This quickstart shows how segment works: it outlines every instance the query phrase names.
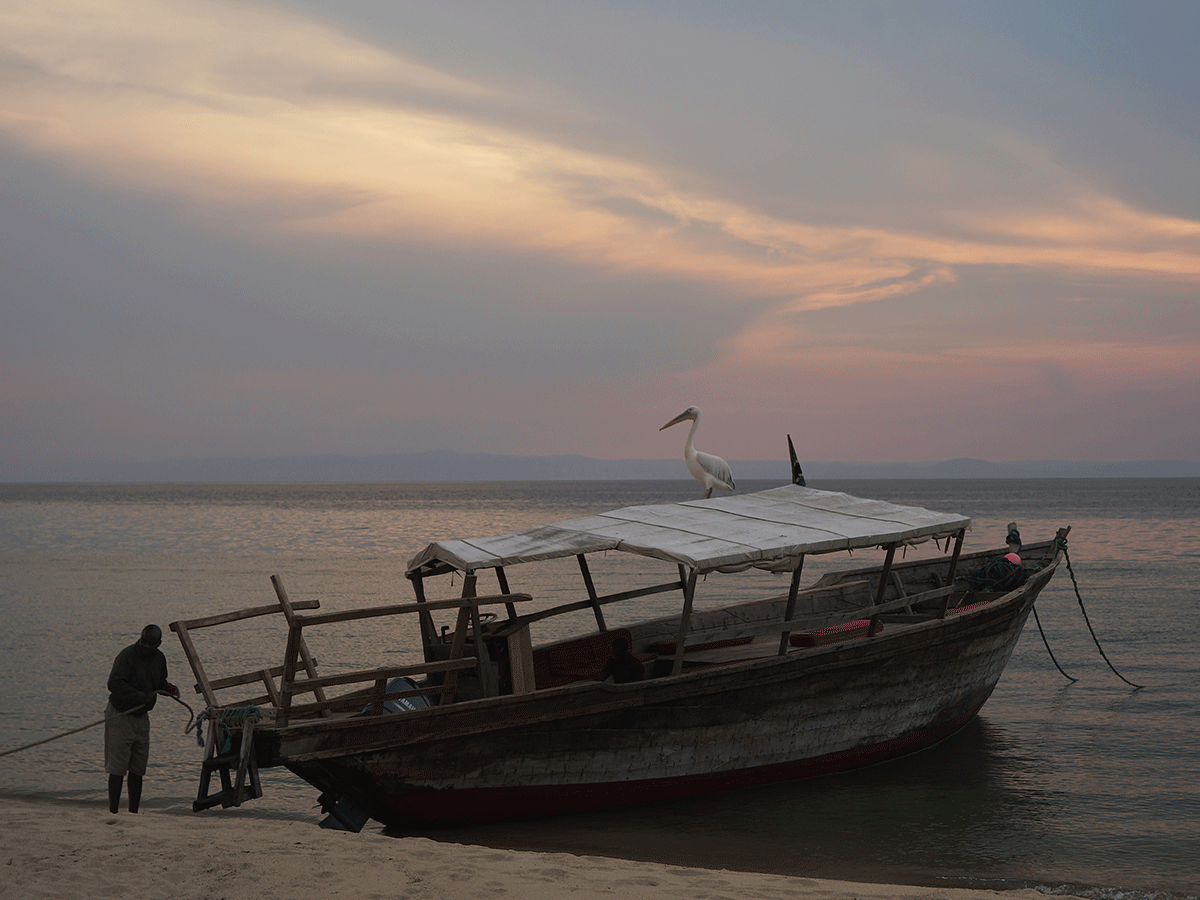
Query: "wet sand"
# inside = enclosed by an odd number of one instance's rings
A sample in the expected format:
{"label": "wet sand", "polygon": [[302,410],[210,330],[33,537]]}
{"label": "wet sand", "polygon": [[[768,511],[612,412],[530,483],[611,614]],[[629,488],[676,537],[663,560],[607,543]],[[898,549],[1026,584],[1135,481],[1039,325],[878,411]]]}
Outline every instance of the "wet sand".
{"label": "wet sand", "polygon": [[611,898],[626,900],[744,900],[883,900],[889,898],[944,900],[1033,900],[1044,896],[1032,890],[995,891],[871,884],[671,866],[590,856],[503,850],[368,833],[354,834],[319,829],[310,822],[250,818],[236,810],[208,812],[203,818],[151,810],[135,815],[123,811],[113,816],[100,804],[56,804],[9,800],[0,823],[0,897],[72,899],[79,898],[205,898],[209,900],[292,900],[340,895],[361,900],[465,900],[508,896],[531,900]]}

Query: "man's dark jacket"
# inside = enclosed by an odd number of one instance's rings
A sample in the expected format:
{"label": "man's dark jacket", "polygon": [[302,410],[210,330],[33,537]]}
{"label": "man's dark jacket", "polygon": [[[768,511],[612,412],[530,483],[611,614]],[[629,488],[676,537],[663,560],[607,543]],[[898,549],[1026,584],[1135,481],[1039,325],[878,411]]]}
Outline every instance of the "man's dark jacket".
{"label": "man's dark jacket", "polygon": [[[114,661],[107,684],[110,693],[109,698],[116,710],[122,713],[145,703],[145,694],[166,688],[168,683],[166,657],[157,647],[149,658],[143,657],[139,652],[139,645],[135,643],[121,651]],[[153,695],[145,709],[133,715],[143,715],[154,706],[157,696]]]}

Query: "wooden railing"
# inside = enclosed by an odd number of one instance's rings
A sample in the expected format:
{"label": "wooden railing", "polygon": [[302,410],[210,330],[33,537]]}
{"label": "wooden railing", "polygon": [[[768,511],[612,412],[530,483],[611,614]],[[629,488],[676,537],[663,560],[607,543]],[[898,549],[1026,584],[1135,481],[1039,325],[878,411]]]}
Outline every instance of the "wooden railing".
{"label": "wooden railing", "polygon": [[[169,627],[179,638],[183,650],[195,677],[194,691],[203,696],[208,707],[219,707],[224,705],[243,706],[279,705],[279,692],[274,680],[282,674],[283,666],[266,668],[214,680],[209,678],[194,644],[192,632],[201,629],[284,612],[280,605],[267,605],[211,616],[173,622]],[[265,696],[247,698],[235,703],[223,704],[217,698],[216,691],[242,685],[262,683],[268,692]],[[319,609],[319,601],[303,601],[292,605],[292,609]]]}
{"label": "wooden railing", "polygon": [[[454,703],[459,672],[476,668],[481,684],[490,685],[490,669],[483,664],[483,640],[479,612],[482,607],[528,601],[532,599],[528,594],[506,594],[475,596],[475,576],[464,578],[463,596],[457,599],[397,604],[309,615],[296,615],[299,605],[290,603],[277,578],[273,577],[281,607],[288,619],[288,639],[282,671],[276,724],[284,728],[296,716],[328,715],[333,712],[369,707],[371,713],[381,714],[385,701],[409,697],[439,695],[439,704]],[[376,668],[319,677],[308,667],[303,629],[320,625],[364,620],[392,616],[425,613],[440,609],[458,609],[458,615],[448,659],[408,665]],[[442,685],[413,689],[387,691],[389,679],[403,676],[445,674]],[[325,687],[364,685],[364,689],[330,700],[324,694]],[[473,632],[476,656],[463,656],[469,627]],[[295,695],[312,693],[317,697],[313,703],[294,704]],[[301,667],[306,670],[307,677],[298,677]]]}
{"label": "wooden railing", "polygon": [[[195,678],[194,691],[203,696],[207,707],[270,706],[275,708],[275,723],[282,726],[298,716],[328,716],[335,712],[368,707],[372,713],[381,714],[385,701],[409,697],[438,695],[441,703],[454,702],[458,673],[471,669],[479,670],[482,684],[487,680],[478,655],[464,656],[468,628],[473,629],[476,648],[482,647],[479,608],[531,600],[529,594],[505,594],[474,597],[475,577],[465,578],[462,598],[390,605],[305,615],[300,612],[321,609],[319,600],[291,601],[279,576],[271,576],[278,603],[172,623],[169,628],[176,633]],[[303,635],[306,627],[433,611],[441,609],[459,610],[449,659],[320,676]],[[200,629],[281,613],[288,623],[284,664],[214,679],[209,677],[194,643],[193,632]],[[399,676],[445,674],[442,685],[406,690],[387,691],[387,682]],[[216,693],[242,685],[262,684],[266,694],[223,703]],[[325,688],[363,684],[364,689],[331,699],[325,695]],[[521,637],[528,646],[528,627],[523,633],[507,636],[514,646]],[[313,694],[312,702],[294,703],[295,696]]]}
{"label": "wooden railing", "polygon": [[770,621],[687,631],[686,641],[689,645],[769,635],[782,635],[785,644],[792,633],[813,630],[902,610],[914,605],[947,598],[954,592],[954,586],[946,586],[857,609],[804,616],[786,621]]}

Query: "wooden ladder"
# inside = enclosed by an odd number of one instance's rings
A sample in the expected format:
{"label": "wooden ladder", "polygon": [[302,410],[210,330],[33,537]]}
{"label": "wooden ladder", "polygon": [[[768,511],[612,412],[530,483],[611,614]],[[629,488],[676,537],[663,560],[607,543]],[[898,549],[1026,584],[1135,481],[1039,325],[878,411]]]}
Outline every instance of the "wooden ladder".
{"label": "wooden ladder", "polygon": [[[280,692],[275,680],[283,674],[283,667],[265,668],[253,672],[216,679],[208,678],[192,638],[192,631],[266,615],[281,614],[290,622],[296,609],[319,609],[319,601],[290,602],[280,578],[271,576],[277,598],[277,604],[244,609],[239,611],[171,623],[170,627],[177,635],[195,678],[194,691],[203,696],[211,716],[197,797],[192,810],[198,811],[219,805],[228,808],[262,796],[253,736],[254,726],[259,720],[253,716],[242,717],[240,735],[229,735],[230,750],[220,753],[217,748],[218,733],[226,727],[220,724],[221,712],[230,708],[267,706],[278,709],[280,705]],[[267,695],[250,698],[233,705],[224,705],[217,698],[216,691],[248,684],[262,684]],[[302,643],[301,650],[302,662],[310,678],[316,678],[316,663]],[[210,792],[213,773],[220,775],[221,791]]]}

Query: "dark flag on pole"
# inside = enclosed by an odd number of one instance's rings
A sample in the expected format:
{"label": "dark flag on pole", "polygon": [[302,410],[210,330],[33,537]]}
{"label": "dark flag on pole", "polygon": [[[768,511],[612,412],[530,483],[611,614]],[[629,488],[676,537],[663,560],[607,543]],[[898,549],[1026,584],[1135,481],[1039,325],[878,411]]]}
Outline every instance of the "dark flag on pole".
{"label": "dark flag on pole", "polygon": [[805,478],[796,454],[792,440],[789,433],[787,437],[791,468],[792,479],[792,483],[801,486],[806,486]]}

